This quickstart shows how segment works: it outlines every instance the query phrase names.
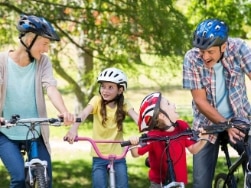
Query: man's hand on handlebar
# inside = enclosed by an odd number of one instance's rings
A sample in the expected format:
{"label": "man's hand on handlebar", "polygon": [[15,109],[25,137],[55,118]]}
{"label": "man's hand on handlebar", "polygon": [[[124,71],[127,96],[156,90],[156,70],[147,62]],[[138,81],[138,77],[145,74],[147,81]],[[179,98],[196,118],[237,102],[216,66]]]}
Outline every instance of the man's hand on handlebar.
{"label": "man's hand on handlebar", "polygon": [[229,137],[230,141],[235,144],[236,144],[236,140],[243,140],[245,137],[245,133],[244,133],[238,129],[236,128],[230,128],[227,130]]}

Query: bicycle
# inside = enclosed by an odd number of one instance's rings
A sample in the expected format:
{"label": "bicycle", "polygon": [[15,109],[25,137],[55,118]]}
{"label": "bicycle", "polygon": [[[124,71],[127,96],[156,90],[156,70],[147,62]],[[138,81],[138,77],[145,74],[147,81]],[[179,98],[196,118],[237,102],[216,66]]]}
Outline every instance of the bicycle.
{"label": "bicycle", "polygon": [[[170,141],[173,140],[180,138],[178,137],[187,136],[191,136],[191,139],[196,140],[198,140],[199,139],[198,134],[199,136],[199,131],[196,131],[192,129],[188,128],[188,129],[178,134],[171,136],[149,136],[146,134],[142,134],[139,138],[139,147],[141,147],[150,142],[165,142],[166,146],[167,149],[165,149],[167,157],[167,161],[168,171],[166,179],[167,184],[162,187],[165,188],[183,188],[185,187],[184,182],[177,182],[175,177],[176,175],[174,171],[174,165],[172,160],[170,156],[170,153],[168,149]],[[131,142],[129,141],[123,141],[121,144],[122,147],[131,145]]]}
{"label": "bicycle", "polygon": [[[74,140],[74,142],[83,141],[88,141],[92,146],[94,150],[98,156],[99,157],[105,160],[109,160],[109,165],[107,166],[107,170],[109,174],[109,188],[114,188],[116,187],[115,172],[116,174],[114,167],[114,161],[117,160],[125,158],[127,153],[129,150],[130,149],[129,146],[125,148],[123,152],[119,155],[114,154],[104,155],[101,153],[97,145],[99,144],[114,143],[120,144],[123,141],[105,140],[95,140],[91,138],[87,137],[81,137],[77,136]],[[66,141],[66,138],[63,139]]]}
{"label": "bicycle", "polygon": [[[20,150],[24,157],[24,162],[25,160],[24,166],[26,175],[25,176],[26,183],[26,187],[31,188],[47,188],[49,184],[49,180],[47,172],[47,161],[44,161],[38,158],[38,150],[37,139],[38,133],[36,129],[36,126],[50,125],[53,126],[60,126],[64,119],[60,118],[34,118],[20,119],[20,115],[13,115],[10,120],[6,120],[3,122],[1,122],[0,128],[10,128],[16,126],[23,126],[27,127],[27,137],[31,132],[32,138],[28,139],[25,139],[26,143],[20,146]],[[81,119],[77,118],[75,122],[81,122]]]}
{"label": "bicycle", "polygon": [[[235,175],[235,173],[239,167],[242,167],[244,174],[246,173],[247,169],[248,159],[247,155],[248,149],[248,134],[250,127],[251,124],[248,119],[244,119],[242,118],[240,119],[233,119],[238,123],[228,122],[220,123],[216,125],[206,126],[208,127],[203,127],[206,132],[206,134],[216,133],[220,133],[221,135],[219,141],[220,147],[224,154],[226,159],[226,163],[228,170],[227,172],[221,173],[223,172],[216,174],[216,175],[214,179],[214,188],[237,188],[239,181],[239,180]],[[243,141],[244,150],[243,151],[241,155],[236,159],[232,161],[230,157],[228,146],[229,142],[228,135],[223,132],[232,127],[236,128],[241,131],[246,135]],[[244,177],[244,179],[244,184],[246,181]],[[246,187],[250,188],[250,185]]]}

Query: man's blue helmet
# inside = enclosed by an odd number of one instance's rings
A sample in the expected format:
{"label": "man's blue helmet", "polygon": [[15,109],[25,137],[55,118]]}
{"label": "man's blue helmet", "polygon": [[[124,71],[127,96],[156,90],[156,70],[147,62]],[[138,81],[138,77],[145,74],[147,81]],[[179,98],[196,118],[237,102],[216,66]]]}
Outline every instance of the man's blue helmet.
{"label": "man's blue helmet", "polygon": [[222,21],[217,19],[208,19],[203,21],[199,24],[194,32],[193,41],[193,46],[202,49],[207,49],[213,46],[220,46],[227,41],[228,35],[228,27],[225,22]]}
{"label": "man's blue helmet", "polygon": [[24,36],[26,33],[31,32],[43,37],[47,38],[54,41],[59,41],[60,39],[58,35],[51,24],[48,21],[41,17],[39,17],[32,15],[29,16],[25,15],[21,15],[21,17],[19,21],[18,20],[17,29],[18,29],[20,33],[20,37]]}

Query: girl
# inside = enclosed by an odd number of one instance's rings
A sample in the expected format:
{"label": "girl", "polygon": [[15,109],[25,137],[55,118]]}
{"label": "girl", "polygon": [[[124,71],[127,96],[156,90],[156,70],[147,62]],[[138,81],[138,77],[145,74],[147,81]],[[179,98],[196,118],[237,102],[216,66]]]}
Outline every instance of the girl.
{"label": "girl", "polygon": [[[125,74],[120,70],[115,68],[108,68],[101,72],[98,77],[97,81],[100,85],[99,91],[100,95],[93,97],[85,108],[80,114],[83,122],[89,114],[93,114],[93,134],[92,136],[94,140],[123,140],[123,122],[127,114],[137,123],[138,116],[137,114],[128,102],[124,100],[123,92],[127,89],[127,78]],[[107,166],[110,161],[102,159],[98,157],[92,148],[91,154],[93,157],[92,174],[92,178],[93,188],[107,188]],[[128,186],[127,168],[125,158],[120,160],[115,160],[116,181],[117,183],[116,188],[127,188]],[[106,144],[98,146],[102,154],[107,155],[111,153],[120,155],[122,152],[122,147],[118,144]],[[76,136],[78,128],[80,124],[74,124],[66,135],[66,139],[67,139],[69,143],[73,143]]]}

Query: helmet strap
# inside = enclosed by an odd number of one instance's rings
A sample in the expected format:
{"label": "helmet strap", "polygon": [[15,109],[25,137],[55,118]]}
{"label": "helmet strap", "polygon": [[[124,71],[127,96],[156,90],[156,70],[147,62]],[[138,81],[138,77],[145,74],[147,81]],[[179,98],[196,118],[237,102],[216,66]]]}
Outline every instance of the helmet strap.
{"label": "helmet strap", "polygon": [[20,38],[20,41],[25,48],[26,48],[26,52],[27,52],[31,63],[32,62],[34,61],[34,58],[31,54],[30,50],[34,44],[38,36],[37,34],[36,34],[29,47],[23,42],[22,38]]}
{"label": "helmet strap", "polygon": [[221,61],[223,57],[224,53],[223,51],[222,53],[222,45],[220,45],[219,48],[220,54],[221,52],[221,57],[219,59],[217,63]]}
{"label": "helmet strap", "polygon": [[178,126],[177,125],[177,123],[173,122],[170,118],[168,114],[163,110],[160,108],[160,112],[164,114],[169,120],[171,122],[171,126],[166,126],[168,127],[164,130],[166,130],[173,126],[174,127]]}

